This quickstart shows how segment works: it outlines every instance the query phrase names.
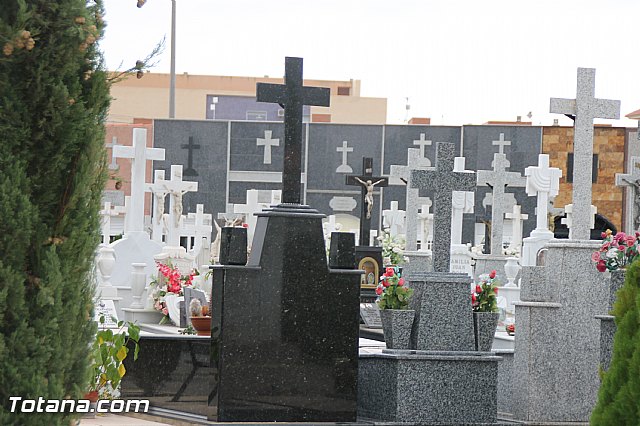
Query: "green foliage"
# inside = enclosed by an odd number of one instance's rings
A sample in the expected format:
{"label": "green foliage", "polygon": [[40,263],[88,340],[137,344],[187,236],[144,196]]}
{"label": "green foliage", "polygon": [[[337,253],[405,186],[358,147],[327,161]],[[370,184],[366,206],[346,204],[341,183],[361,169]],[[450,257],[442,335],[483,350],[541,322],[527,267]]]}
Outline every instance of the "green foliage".
{"label": "green foliage", "polygon": [[634,261],[627,269],[625,284],[618,292],[612,313],[615,317],[617,329],[614,339],[612,359],[609,370],[604,372],[596,406],[591,417],[591,425],[636,425],[640,424],[640,305],[640,296],[638,289],[640,282],[640,261]]}
{"label": "green foliage", "polygon": [[[140,333],[140,328],[136,325],[130,322],[118,321],[118,328],[115,332],[111,329],[105,327],[105,316],[101,315],[99,321],[101,328],[97,333],[96,337],[93,342],[92,351],[92,371],[91,380],[89,388],[90,391],[97,391],[102,399],[110,399],[114,396],[110,392],[117,388],[122,378],[127,373],[122,361],[128,356],[129,348],[129,343],[133,341],[134,349],[134,361],[138,356],[139,348],[138,344]],[[123,330],[127,326],[127,332]]]}
{"label": "green foliage", "polygon": [[414,290],[406,286],[397,266],[395,267],[387,267],[377,287],[376,292],[378,296],[377,303],[379,309],[408,309],[409,302]]}
{"label": "green foliage", "polygon": [[90,349],[96,326],[92,319],[94,290],[91,279],[92,261],[99,238],[99,203],[105,181],[104,122],[109,102],[107,78],[96,43],[105,28],[102,19],[102,1],[70,0],[49,1],[33,0],[2,1],[0,15],[0,360],[0,425],[69,425],[69,415],[47,413],[38,415],[10,413],[9,395],[28,399],[81,398],[87,389]]}
{"label": "green foliage", "polygon": [[480,276],[480,281],[472,292],[472,307],[474,312],[498,312],[497,299],[498,286],[499,282],[495,279],[496,273],[495,270],[488,274],[484,274]]}

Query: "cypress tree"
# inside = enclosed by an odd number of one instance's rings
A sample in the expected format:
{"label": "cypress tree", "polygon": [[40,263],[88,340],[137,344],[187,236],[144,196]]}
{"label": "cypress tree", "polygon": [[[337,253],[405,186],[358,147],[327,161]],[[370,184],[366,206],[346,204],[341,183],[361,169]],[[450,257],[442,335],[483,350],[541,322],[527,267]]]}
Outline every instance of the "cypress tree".
{"label": "cypress tree", "polygon": [[617,329],[614,339],[612,359],[609,370],[603,374],[597,404],[591,416],[591,424],[596,425],[640,425],[640,293],[638,289],[640,282],[640,261],[634,261],[627,270],[625,282],[622,288],[618,291],[616,301],[613,308]]}
{"label": "cypress tree", "polygon": [[102,0],[3,0],[0,9],[0,163],[0,425],[36,425],[69,424],[69,415],[49,413],[11,413],[10,396],[18,396],[25,399],[80,399],[88,388],[89,346],[95,332],[95,325],[92,320],[94,290],[91,273],[95,250],[99,241],[99,204],[105,181],[104,123],[109,102],[107,75],[96,42],[104,32]]}

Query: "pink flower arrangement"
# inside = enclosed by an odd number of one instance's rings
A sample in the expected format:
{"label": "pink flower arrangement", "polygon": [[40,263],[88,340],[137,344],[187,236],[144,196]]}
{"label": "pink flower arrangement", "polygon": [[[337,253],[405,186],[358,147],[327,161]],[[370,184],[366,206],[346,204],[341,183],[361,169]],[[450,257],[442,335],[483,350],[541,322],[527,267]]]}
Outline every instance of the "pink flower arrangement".
{"label": "pink flower arrangement", "polygon": [[161,312],[164,316],[160,323],[163,324],[169,321],[169,312],[165,300],[165,296],[170,293],[179,296],[183,296],[183,288],[191,286],[193,281],[193,277],[198,275],[198,270],[193,270],[187,275],[182,275],[179,270],[170,263],[164,264],[160,262],[156,262],[159,273],[158,278],[151,281],[150,286],[155,288],[150,295],[154,303],[154,309]]}
{"label": "pink flower arrangement", "polygon": [[601,272],[612,271],[622,268],[634,261],[639,255],[640,233],[635,231],[635,235],[628,235],[623,232],[619,232],[614,236],[611,230],[609,229],[601,234],[603,241],[600,249],[592,254],[592,259],[596,264],[597,270]]}
{"label": "pink flower arrangement", "polygon": [[410,297],[413,295],[413,290],[407,287],[398,267],[386,267],[384,274],[380,277],[380,281],[376,290],[376,294],[378,295],[377,304],[380,309],[407,309]]}
{"label": "pink flower arrangement", "polygon": [[480,282],[476,284],[471,293],[472,307],[474,312],[498,312],[497,301],[498,286],[499,282],[495,279],[497,271],[493,270],[488,274],[484,274],[480,276]]}

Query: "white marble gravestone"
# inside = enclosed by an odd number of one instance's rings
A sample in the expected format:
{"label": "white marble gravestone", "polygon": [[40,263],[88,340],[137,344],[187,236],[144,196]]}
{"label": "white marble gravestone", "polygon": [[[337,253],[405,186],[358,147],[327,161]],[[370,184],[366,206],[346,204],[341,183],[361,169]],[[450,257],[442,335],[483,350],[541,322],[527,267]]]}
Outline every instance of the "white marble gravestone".
{"label": "white marble gravestone", "polygon": [[425,197],[425,202],[421,206],[420,211],[418,214],[418,224],[417,239],[420,244],[419,251],[428,252],[431,248],[433,229],[433,215],[430,210],[432,203],[429,197]]}
{"label": "white marble gravestone", "polygon": [[390,209],[383,210],[383,227],[388,228],[391,236],[394,237],[405,234],[405,211],[398,209],[398,201],[390,201]]}
{"label": "white marble gravestone", "polygon": [[254,214],[263,210],[266,206],[258,201],[259,195],[259,190],[251,189],[246,191],[246,204],[234,204],[233,209],[234,213],[242,213],[245,217],[245,223],[247,223],[247,239],[249,247],[252,245],[255,229],[257,222],[257,218]]}
{"label": "white marble gravestone", "polygon": [[[212,218],[211,214],[204,214],[204,204],[196,204],[196,213],[188,213],[187,218],[193,220],[193,225],[185,226],[191,235],[192,233],[194,237],[194,244],[192,250],[192,254],[198,257],[202,249],[206,247],[207,251],[210,245],[213,226],[211,224]],[[197,265],[201,265],[203,263],[198,261]]]}
{"label": "white marble gravestone", "polygon": [[165,201],[166,197],[169,193],[169,191],[165,184],[166,183],[164,170],[156,170],[154,173],[154,184],[147,184],[147,190],[153,194],[153,208],[151,217],[152,235],[152,239],[157,242],[162,243],[163,241],[163,236],[168,232],[168,216],[165,212]]}
{"label": "white marble gravestone", "polygon": [[528,215],[521,213],[521,205],[514,205],[511,213],[506,213],[505,218],[511,220],[512,229],[512,233],[511,242],[509,246],[510,249],[520,252],[522,243],[522,222],[528,219]]}
{"label": "white marble gravestone", "polygon": [[559,180],[562,176],[562,170],[549,167],[549,154],[539,154],[538,159],[538,166],[530,166],[525,169],[526,183],[526,191],[529,196],[537,196],[536,221],[536,227],[531,233],[529,237],[524,238],[521,256],[521,266],[535,266],[538,251],[549,241],[553,238],[553,233],[548,228],[548,211],[549,201],[557,195],[559,190]]}
{"label": "white marble gravestone", "polygon": [[634,201],[628,203],[632,206],[628,211],[630,212],[632,227],[632,229],[627,229],[628,234],[640,230],[640,157],[634,157],[631,157],[630,165],[631,169],[629,173],[625,174],[616,173],[615,178],[615,182],[616,186],[630,189],[630,196],[626,199]]}
{"label": "white marble gravestone", "polygon": [[[463,213],[473,213],[475,201],[475,192],[461,191],[453,191],[452,198],[451,244],[451,249],[450,272],[457,273],[463,273],[473,277],[472,257],[469,246],[462,244],[462,235]],[[465,157],[456,157],[454,160],[454,172],[465,172]]]}

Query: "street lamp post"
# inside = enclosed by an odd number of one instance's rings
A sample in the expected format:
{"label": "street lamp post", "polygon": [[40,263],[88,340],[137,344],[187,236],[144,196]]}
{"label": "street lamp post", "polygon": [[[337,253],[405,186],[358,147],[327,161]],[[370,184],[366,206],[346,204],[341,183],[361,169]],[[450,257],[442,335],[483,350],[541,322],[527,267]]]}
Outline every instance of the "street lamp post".
{"label": "street lamp post", "polygon": [[170,77],[169,109],[169,118],[175,118],[175,92],[176,76],[175,67],[176,33],[176,0],[171,0],[172,4],[171,32],[171,54]]}

